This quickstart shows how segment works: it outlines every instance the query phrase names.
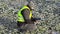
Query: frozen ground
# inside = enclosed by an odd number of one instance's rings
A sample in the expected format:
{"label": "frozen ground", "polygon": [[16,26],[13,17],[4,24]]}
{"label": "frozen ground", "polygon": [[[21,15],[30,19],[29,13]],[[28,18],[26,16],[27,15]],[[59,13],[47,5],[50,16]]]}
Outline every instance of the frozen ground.
{"label": "frozen ground", "polygon": [[24,32],[23,33],[18,31],[17,29],[18,29],[16,24],[17,22],[16,23],[17,19],[16,21],[17,17],[16,11],[17,13],[21,7],[25,5],[30,1],[27,0],[0,0],[0,34],[60,34],[60,0],[33,0],[31,1],[35,4],[34,7],[35,5],[34,9],[35,8],[33,12],[34,17],[38,17],[36,18],[40,17],[41,19],[42,20],[36,22],[40,24],[37,24],[37,29],[34,31],[28,32],[30,31]]}

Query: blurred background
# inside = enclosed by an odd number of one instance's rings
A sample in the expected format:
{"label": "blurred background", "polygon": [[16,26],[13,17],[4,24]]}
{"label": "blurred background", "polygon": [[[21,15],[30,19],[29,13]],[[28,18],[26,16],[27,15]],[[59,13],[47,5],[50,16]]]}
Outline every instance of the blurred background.
{"label": "blurred background", "polygon": [[[0,34],[60,34],[60,0],[0,0]],[[17,28],[17,24],[16,26],[17,20],[17,14],[16,14],[21,8],[22,7],[25,5],[26,5],[30,2],[32,2],[30,4],[30,6],[31,4],[34,9],[33,12],[33,16],[37,18],[41,18],[42,19],[36,22],[39,23],[35,26],[37,26],[37,29],[33,31],[29,32],[30,31],[24,32],[23,33],[18,31]],[[32,4],[33,4],[34,5],[32,5]]]}

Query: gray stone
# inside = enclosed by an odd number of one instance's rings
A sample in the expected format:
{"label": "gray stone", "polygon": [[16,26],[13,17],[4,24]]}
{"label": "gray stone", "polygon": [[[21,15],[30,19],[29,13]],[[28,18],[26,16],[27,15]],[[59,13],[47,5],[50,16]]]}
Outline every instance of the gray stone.
{"label": "gray stone", "polygon": [[57,2],[56,5],[58,7],[60,7],[60,2]]}

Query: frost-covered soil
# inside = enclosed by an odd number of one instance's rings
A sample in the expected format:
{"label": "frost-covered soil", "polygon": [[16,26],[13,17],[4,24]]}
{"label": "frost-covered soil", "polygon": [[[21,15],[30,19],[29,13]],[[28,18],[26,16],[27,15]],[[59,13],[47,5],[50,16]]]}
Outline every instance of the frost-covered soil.
{"label": "frost-covered soil", "polygon": [[0,0],[0,34],[60,34],[60,0],[33,0],[31,1],[35,4],[34,7],[35,5],[34,9],[35,8],[33,12],[34,17],[39,18],[40,16],[41,20],[36,22],[39,23],[35,26],[37,26],[37,29],[33,31],[29,32],[30,31],[24,32],[19,32],[18,29],[17,24],[16,26],[17,20],[17,14],[16,14],[22,6],[26,5],[29,1],[27,0]]}

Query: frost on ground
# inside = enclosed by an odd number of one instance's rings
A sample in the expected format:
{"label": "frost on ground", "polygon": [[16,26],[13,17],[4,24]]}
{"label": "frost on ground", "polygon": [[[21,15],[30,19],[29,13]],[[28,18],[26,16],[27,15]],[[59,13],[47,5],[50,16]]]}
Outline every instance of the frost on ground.
{"label": "frost on ground", "polygon": [[20,10],[22,6],[26,5],[29,1],[27,0],[0,0],[0,34],[20,34],[18,33],[23,34],[60,34],[60,0],[31,0],[34,4],[35,8],[34,6],[35,10],[34,8],[33,13],[34,17],[39,18],[40,16],[41,20],[40,20],[35,23],[39,23],[35,26],[37,26],[37,29],[33,31],[29,32],[31,31],[23,32],[23,33],[18,31],[17,24],[16,26],[17,20],[17,14],[16,13]]}

